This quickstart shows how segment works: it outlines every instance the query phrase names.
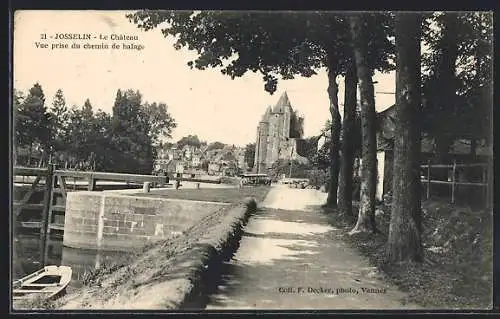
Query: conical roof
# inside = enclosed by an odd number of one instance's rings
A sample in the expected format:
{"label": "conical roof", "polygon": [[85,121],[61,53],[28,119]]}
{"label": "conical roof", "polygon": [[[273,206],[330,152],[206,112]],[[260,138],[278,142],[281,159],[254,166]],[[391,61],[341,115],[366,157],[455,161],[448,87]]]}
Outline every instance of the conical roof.
{"label": "conical roof", "polygon": [[285,107],[291,107],[291,106],[286,90],[281,96],[277,103],[274,107],[273,112],[275,113],[279,113],[284,112]]}
{"label": "conical roof", "polygon": [[271,116],[272,110],[271,106],[267,106],[269,107],[267,108],[265,113],[263,114],[261,118],[261,122],[266,121],[270,120],[269,119],[270,114]]}

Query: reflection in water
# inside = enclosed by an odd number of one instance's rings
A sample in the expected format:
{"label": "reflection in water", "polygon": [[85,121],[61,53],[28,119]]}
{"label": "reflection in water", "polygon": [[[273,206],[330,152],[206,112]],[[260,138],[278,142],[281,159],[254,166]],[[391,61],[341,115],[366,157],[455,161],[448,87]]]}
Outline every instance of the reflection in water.
{"label": "reflection in water", "polygon": [[[82,285],[81,281],[85,272],[99,267],[105,262],[110,262],[128,254],[125,252],[100,252],[93,250],[76,249],[63,246],[62,239],[53,239],[48,241],[47,250],[48,248],[46,265],[64,265],[71,266],[73,271],[72,278],[67,290],[69,291]],[[13,279],[17,279],[36,271],[43,267],[41,252],[41,241],[39,236],[27,235],[18,235],[13,242],[13,250],[12,263]]]}

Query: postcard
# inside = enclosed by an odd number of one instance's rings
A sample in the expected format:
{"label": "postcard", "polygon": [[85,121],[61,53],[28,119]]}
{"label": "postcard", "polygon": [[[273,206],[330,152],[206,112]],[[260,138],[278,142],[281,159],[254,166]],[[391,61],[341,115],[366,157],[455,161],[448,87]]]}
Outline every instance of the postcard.
{"label": "postcard", "polygon": [[492,208],[493,196],[492,112],[493,18],[492,12],[194,11],[144,10],[18,10],[13,13],[12,169],[13,187],[11,225],[11,311],[182,311],[235,310],[370,311],[488,310],[493,308]]}

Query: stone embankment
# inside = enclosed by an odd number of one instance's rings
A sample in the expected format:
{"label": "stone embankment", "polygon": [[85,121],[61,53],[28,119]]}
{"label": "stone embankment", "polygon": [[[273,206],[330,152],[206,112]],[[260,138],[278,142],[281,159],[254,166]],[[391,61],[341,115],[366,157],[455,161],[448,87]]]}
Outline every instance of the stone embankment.
{"label": "stone embankment", "polygon": [[97,278],[79,291],[65,296],[57,301],[56,309],[185,309],[201,309],[205,307],[206,289],[212,289],[213,281],[217,277],[222,261],[230,259],[236,250],[243,232],[243,228],[252,212],[256,211],[257,204],[254,198],[248,198],[241,204],[229,206],[207,216],[179,236],[155,243],[147,247],[132,260],[110,273]]}

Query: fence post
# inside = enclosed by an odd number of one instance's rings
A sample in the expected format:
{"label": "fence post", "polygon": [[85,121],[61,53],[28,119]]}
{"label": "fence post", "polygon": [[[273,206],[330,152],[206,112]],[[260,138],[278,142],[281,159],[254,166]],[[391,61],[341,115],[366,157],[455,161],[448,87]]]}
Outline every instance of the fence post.
{"label": "fence post", "polygon": [[52,205],[51,200],[52,196],[52,188],[54,168],[55,164],[49,164],[47,170],[45,184],[44,200],[43,204],[41,225],[40,232],[41,245],[43,248],[41,254],[43,260],[42,261],[45,267],[46,257],[46,248],[48,228],[50,222],[49,217],[50,206]]}
{"label": "fence post", "polygon": [[88,191],[94,191],[94,190],[96,186],[96,181],[93,174],[92,173],[89,177],[88,184]]}
{"label": "fence post", "polygon": [[430,179],[430,160],[428,160],[427,163],[428,164],[427,169],[427,199],[431,198],[430,197],[430,184],[431,186]]}
{"label": "fence post", "polygon": [[455,202],[455,184],[456,166],[456,160],[453,161],[452,174],[452,178],[451,195],[451,203],[454,204]]}

